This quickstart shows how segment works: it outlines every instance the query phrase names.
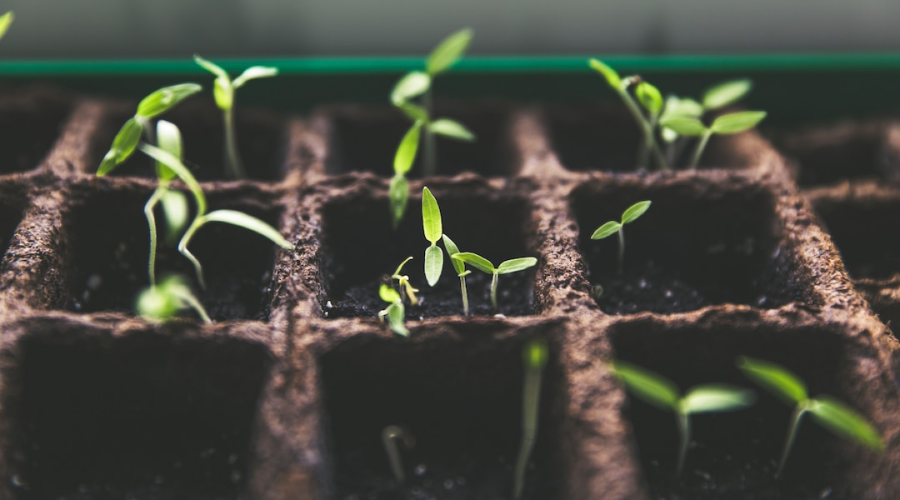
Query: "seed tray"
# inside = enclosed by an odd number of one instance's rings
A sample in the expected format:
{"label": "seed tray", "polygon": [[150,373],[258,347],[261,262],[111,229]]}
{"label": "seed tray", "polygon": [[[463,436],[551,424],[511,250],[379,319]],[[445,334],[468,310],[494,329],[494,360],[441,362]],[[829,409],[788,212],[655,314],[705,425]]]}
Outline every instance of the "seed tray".
{"label": "seed tray", "polygon": [[[212,286],[199,296],[218,322],[207,326],[186,318],[157,326],[133,317],[128,302],[143,284],[147,249],[142,207],[154,185],[147,162],[136,157],[115,176],[97,178],[92,173],[124,117],[136,104],[38,88],[2,96],[0,107],[56,105],[34,130],[49,131],[45,151],[30,156],[9,145],[10,158],[31,157],[32,169],[0,159],[0,236],[7,248],[0,270],[0,475],[0,497],[20,500],[110,498],[194,499],[509,498],[520,430],[521,348],[528,339],[543,337],[549,345],[537,443],[526,483],[525,498],[718,499],[892,498],[900,495],[900,401],[891,361],[897,342],[860,293],[849,251],[841,261],[842,233],[828,217],[827,190],[863,191],[854,184],[815,189],[797,183],[797,168],[755,131],[714,140],[701,170],[621,173],[637,146],[637,133],[616,108],[589,105],[439,104],[440,112],[472,125],[480,139],[471,149],[439,142],[439,157],[450,175],[412,180],[409,210],[398,232],[389,230],[387,169],[404,123],[388,106],[328,106],[304,118],[251,109],[236,115],[246,163],[261,172],[247,181],[217,181],[214,170],[199,171],[212,207],[243,209],[274,224],[297,248],[289,252],[227,228],[207,228],[197,235],[196,250]],[[671,419],[625,394],[606,364],[613,357],[633,361],[673,378],[682,389],[701,382],[744,382],[733,362],[744,353],[781,363],[803,376],[813,393],[830,393],[868,415],[888,445],[885,454],[870,453],[806,423],[782,481],[772,477],[789,410],[765,395],[745,413],[698,417],[684,475],[673,478],[675,428]],[[407,311],[410,339],[397,337],[375,318],[377,283],[407,255],[416,257],[407,270],[413,283],[422,283],[420,192],[427,183],[441,204],[445,230],[459,245],[494,260],[533,255],[539,264],[525,274],[500,277],[500,316],[489,310],[484,284],[473,277],[469,287],[475,317],[463,318],[453,276],[446,272],[434,290],[423,288],[424,303]],[[201,98],[167,116],[185,131],[187,163],[220,163],[218,112],[210,99]],[[614,243],[588,240],[592,229],[642,198],[654,203],[638,224],[627,226],[626,274],[616,277]],[[381,428],[406,424],[418,445],[403,456],[411,481],[398,488],[378,445]],[[188,271],[170,249],[161,250],[160,270]],[[615,140],[597,139],[606,123],[616,123]]]}

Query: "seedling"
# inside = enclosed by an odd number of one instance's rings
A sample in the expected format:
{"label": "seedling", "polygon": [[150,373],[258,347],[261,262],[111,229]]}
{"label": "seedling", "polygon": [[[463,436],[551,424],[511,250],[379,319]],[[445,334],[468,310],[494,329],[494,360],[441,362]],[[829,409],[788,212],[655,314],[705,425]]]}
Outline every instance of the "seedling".
{"label": "seedling", "polygon": [[695,169],[709,140],[714,134],[727,135],[739,133],[750,129],[754,127],[765,118],[767,113],[762,111],[743,111],[723,115],[716,118],[708,128],[700,118],[687,116],[675,116],[667,118],[661,121],[662,125],[674,131],[679,135],[686,136],[700,137],[688,168]]}
{"label": "seedling", "polygon": [[469,308],[466,285],[466,276],[472,273],[471,271],[465,269],[465,264],[458,259],[452,259],[453,255],[460,253],[456,244],[445,234],[443,234],[442,238],[448,255],[451,257],[451,262],[460,280],[462,299],[464,312],[464,316],[469,316]]}
{"label": "seedling", "polygon": [[451,258],[461,261],[485,273],[492,275],[491,290],[491,299],[493,308],[498,310],[497,299],[497,290],[498,276],[502,274],[509,274],[525,270],[534,266],[537,264],[537,259],[532,257],[517,258],[505,261],[495,268],[492,263],[483,257],[471,252],[461,252],[451,255]]}
{"label": "seedling", "polygon": [[780,476],[796,437],[802,417],[808,413],[824,427],[833,433],[858,442],[872,449],[880,451],[884,449],[884,443],[877,431],[863,416],[840,402],[826,395],[809,398],[805,384],[797,376],[783,367],[770,362],[741,356],[738,360],[738,366],[746,376],[766,390],[794,407],[779,465],[775,477]]}
{"label": "seedling", "polygon": [[592,240],[604,239],[618,232],[619,251],[618,252],[618,273],[621,275],[624,271],[624,254],[625,250],[624,229],[625,224],[631,223],[645,213],[651,205],[651,201],[641,201],[633,205],[624,211],[619,222],[611,221],[605,223],[595,230],[591,237]]}
{"label": "seedling", "polygon": [[172,275],[164,278],[157,284],[149,286],[141,291],[136,302],[136,309],[139,315],[151,321],[163,321],[171,319],[184,310],[193,309],[204,322],[211,323],[211,319],[182,276]]}
{"label": "seedling", "polygon": [[394,175],[390,182],[389,191],[390,208],[392,217],[392,227],[396,230],[404,215],[409,197],[409,187],[406,175],[413,165],[418,151],[422,122],[417,120],[404,136],[399,145],[394,158]]}
{"label": "seedling", "polygon": [[414,288],[410,283],[408,275],[401,275],[402,269],[406,263],[413,259],[411,255],[403,261],[397,268],[391,278],[392,279],[397,281],[398,292],[400,292],[402,298],[402,293],[404,289],[410,301],[411,305],[417,305],[419,301],[415,294],[419,292],[419,290]]}
{"label": "seedling", "polygon": [[8,11],[0,17],[0,40],[4,37],[14,19],[14,15],[13,11]]}
{"label": "seedling", "polygon": [[522,433],[519,452],[516,463],[514,480],[513,499],[517,500],[521,499],[524,486],[526,467],[535,443],[538,427],[539,407],[543,370],[547,362],[548,355],[546,342],[541,339],[534,339],[523,346],[523,358],[524,374],[522,408]]}
{"label": "seedling", "polygon": [[382,284],[379,290],[379,297],[385,302],[389,304],[388,307],[378,313],[379,320],[384,321],[386,317],[390,327],[393,332],[404,337],[409,337],[409,331],[405,326],[405,310],[400,293],[388,285]]}
{"label": "seedling", "polygon": [[424,269],[427,282],[432,287],[436,285],[442,273],[443,263],[443,253],[437,243],[442,237],[442,222],[440,210],[436,200],[428,188],[426,186],[423,190],[422,205],[423,225],[425,238],[430,242],[430,246],[425,249],[425,264]]}
{"label": "seedling", "polygon": [[234,179],[240,179],[245,177],[245,173],[237,145],[233,111],[235,96],[235,91],[249,81],[255,79],[274,77],[278,74],[278,69],[273,67],[254,66],[247,69],[239,76],[232,81],[227,72],[219,66],[195,54],[194,59],[196,63],[216,76],[214,83],[214,96],[217,106],[223,111],[225,143],[225,168],[227,175]]}
{"label": "seedling", "polygon": [[382,432],[382,442],[392,471],[398,483],[401,484],[405,482],[405,474],[401,459],[397,442],[401,443],[406,449],[410,449],[415,446],[415,437],[401,426],[391,425],[384,428]]}
{"label": "seedling", "polygon": [[753,391],[723,384],[710,384],[693,387],[682,397],[674,383],[658,374],[623,361],[615,361],[612,368],[627,389],[636,396],[657,408],[675,413],[680,437],[680,444],[677,457],[676,474],[680,475],[683,468],[691,433],[690,418],[692,414],[701,413],[734,411],[751,406],[755,401],[756,397]]}

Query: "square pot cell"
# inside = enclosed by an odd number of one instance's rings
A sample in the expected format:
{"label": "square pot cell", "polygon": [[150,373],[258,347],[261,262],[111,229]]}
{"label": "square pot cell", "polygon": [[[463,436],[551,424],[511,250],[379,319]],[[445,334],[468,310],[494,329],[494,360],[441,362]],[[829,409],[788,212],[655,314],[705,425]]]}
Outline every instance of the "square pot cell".
{"label": "square pot cell", "polygon": [[[396,499],[430,498],[435,499],[509,498],[513,484],[513,470],[520,445],[523,371],[520,339],[497,340],[488,330],[463,340],[444,337],[407,342],[401,339],[359,338],[342,344],[322,358],[322,376],[337,498]],[[562,472],[557,465],[561,460],[555,446],[559,441],[565,395],[559,368],[551,348],[551,358],[544,372],[537,439],[526,475],[524,498],[563,498]],[[381,442],[384,428],[398,425],[416,438],[413,448],[399,448],[406,482],[398,486]]]}
{"label": "square pot cell", "polygon": [[71,102],[59,94],[46,89],[25,93],[20,95],[10,94],[0,101],[0,128],[3,132],[0,136],[0,175],[28,171],[37,168],[49,153],[59,137],[72,110]]}
{"label": "square pot cell", "polygon": [[13,416],[12,435],[17,451],[5,456],[16,457],[12,472],[17,500],[147,498],[212,500],[240,498],[247,470],[249,445],[256,403],[269,366],[268,352],[261,345],[232,339],[176,339],[148,332],[113,339],[109,334],[79,331],[73,327],[56,329],[52,326],[21,341],[21,364],[14,370],[15,399],[5,402]]}
{"label": "square pot cell", "polygon": [[[741,187],[720,183],[702,188],[705,181],[697,179],[668,183],[592,183],[577,189],[571,194],[571,203],[578,224],[580,248],[588,266],[589,278],[600,308],[609,314],[628,314],[646,311],[661,313],[687,312],[707,306],[728,303],[744,304],[766,308],[775,308],[798,297],[804,284],[790,277],[792,267],[778,260],[788,258],[785,251],[778,252],[778,259],[773,257],[778,241],[774,196],[763,188],[746,184]],[[614,235],[602,240],[591,240],[592,233],[607,221],[620,221],[624,209],[641,200],[652,200],[652,205],[644,215],[624,227],[625,250],[623,271],[619,274],[618,257],[618,237]]]}
{"label": "square pot cell", "polygon": [[[577,106],[563,105],[545,108],[543,112],[544,126],[550,142],[550,146],[562,166],[571,171],[599,171],[626,172],[635,170],[638,154],[638,146],[643,141],[640,128],[624,106],[615,104],[582,104]],[[748,157],[737,146],[745,134],[729,136],[713,136],[706,146],[698,168],[734,168],[752,165],[753,158]],[[673,155],[675,168],[685,168],[690,161],[696,141],[689,140]],[[657,168],[655,162],[649,162],[644,169],[653,170]]]}
{"label": "square pot cell", "polygon": [[827,329],[806,327],[794,330],[742,321],[698,327],[688,326],[667,327],[657,322],[636,321],[616,324],[610,332],[616,358],[655,372],[673,381],[682,394],[699,384],[720,383],[753,389],[758,397],[751,408],[730,412],[698,414],[691,417],[692,435],[682,474],[676,477],[676,459],[679,440],[675,414],[661,410],[629,394],[625,414],[631,425],[643,473],[651,498],[707,500],[784,499],[796,500],[864,498],[847,494],[865,487],[854,483],[848,471],[856,452],[875,460],[879,454],[834,436],[808,415],[804,418],[780,480],[774,477],[784,444],[793,408],[747,379],[736,366],[738,356],[747,356],[776,363],[795,373],[804,381],[811,397],[826,393],[853,406],[849,397],[857,392],[842,383],[842,375],[851,359],[838,333]]}
{"label": "square pot cell", "polygon": [[[199,181],[223,180],[225,164],[223,117],[221,110],[210,102],[206,102],[207,96],[195,96],[158,118],[178,125],[182,135],[184,163]],[[241,108],[239,101],[235,108],[235,125],[239,152],[248,179],[262,181],[279,181],[284,177],[283,166],[286,154],[286,129],[283,119],[275,114],[251,108]],[[94,173],[121,127],[133,114],[134,108],[118,108],[116,112],[108,112],[92,141],[87,173]],[[146,154],[136,150],[132,157],[115,169],[111,175],[156,178],[154,164]]]}
{"label": "square pot cell", "polygon": [[[397,148],[412,123],[400,110],[392,107],[334,107],[324,112],[322,117],[326,122],[327,145],[328,149],[325,164],[326,173],[334,175],[352,172],[370,172],[383,177],[393,177],[393,162]],[[510,115],[505,107],[492,105],[474,106],[448,105],[438,106],[434,116],[438,118],[450,118],[464,124],[477,138],[472,142],[460,141],[435,135],[436,166],[438,175],[451,176],[463,172],[472,172],[487,177],[493,177],[514,175],[519,167],[513,152],[510,128]],[[421,178],[428,140],[423,132],[416,161],[407,176],[411,178]]]}
{"label": "square pot cell", "polygon": [[[133,313],[135,300],[140,290],[149,285],[147,270],[149,247],[149,234],[143,207],[150,194],[148,189],[132,187],[120,189],[114,184],[96,184],[100,188],[85,194],[81,202],[73,206],[65,219],[68,257],[71,267],[65,308],[77,312],[93,312],[106,311]],[[222,223],[211,223],[197,231],[189,247],[202,265],[207,288],[199,291],[194,269],[190,262],[176,250],[177,241],[165,242],[165,224],[158,210],[159,241],[156,270],[158,280],[168,273],[180,274],[186,278],[211,317],[216,320],[241,319],[266,319],[269,311],[271,273],[277,248],[270,240],[244,229]],[[221,208],[235,209],[260,218],[277,228],[280,211],[276,208],[244,203],[233,193],[209,196],[210,210]]]}
{"label": "square pot cell", "polygon": [[[429,287],[424,277],[424,253],[429,244],[424,237],[421,210],[421,195],[413,193],[409,202],[405,218],[396,231],[392,229],[387,196],[362,197],[334,200],[326,203],[323,209],[323,234],[320,260],[326,299],[323,305],[328,318],[349,317],[375,318],[386,305],[378,296],[379,284],[390,282],[389,277],[406,257],[413,256],[400,273],[409,276],[411,284],[420,290],[421,303],[417,306],[406,305],[406,320],[463,314],[460,281],[444,250],[444,269],[436,287]],[[529,221],[524,200],[518,198],[467,192],[461,188],[451,197],[443,190],[434,193],[440,206],[444,231],[457,245],[461,251],[472,251],[486,258],[496,265],[505,260],[533,255],[523,236]],[[490,299],[491,276],[473,269],[466,282],[471,315],[492,315],[499,312],[507,316],[533,315],[533,287],[535,266],[527,271],[499,276],[497,292],[499,311],[493,310]]]}

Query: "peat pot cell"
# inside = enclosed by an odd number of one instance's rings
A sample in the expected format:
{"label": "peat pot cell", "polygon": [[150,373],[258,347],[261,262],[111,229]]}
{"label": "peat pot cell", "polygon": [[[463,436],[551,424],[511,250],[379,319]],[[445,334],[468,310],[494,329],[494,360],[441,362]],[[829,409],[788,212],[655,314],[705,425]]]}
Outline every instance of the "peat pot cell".
{"label": "peat pot cell", "polygon": [[[513,483],[513,470],[519,448],[521,433],[522,356],[520,340],[498,341],[487,332],[464,341],[436,337],[411,343],[401,339],[371,338],[347,342],[324,356],[322,364],[324,391],[338,498],[355,498],[375,500],[452,499],[509,499]],[[537,440],[526,476],[524,498],[563,498],[562,473],[554,444],[559,442],[564,399],[560,371],[552,353],[544,373]],[[398,486],[382,444],[382,430],[393,425],[404,429],[416,439],[412,448],[399,448],[406,482]]]}
{"label": "peat pot cell", "polygon": [[[77,312],[110,311],[132,313],[138,292],[149,284],[147,270],[149,247],[149,234],[143,207],[151,192],[140,189],[113,190],[97,190],[82,204],[73,207],[67,218],[71,271],[66,308]],[[188,260],[174,249],[178,241],[166,243],[161,214],[157,214],[160,239],[156,262],[156,271],[158,279],[170,273],[180,274],[188,279],[210,316],[216,320],[241,319],[266,319],[268,312],[269,288],[276,247],[269,240],[249,231],[231,225],[212,223],[200,229],[188,247],[203,266],[206,290],[198,290],[194,268]],[[211,196],[210,209],[233,208],[260,218],[272,225],[277,225],[278,213],[275,209],[265,210],[233,203],[223,203]]]}
{"label": "peat pot cell", "polygon": [[[661,313],[687,312],[711,305],[735,303],[767,308],[778,308],[799,293],[791,287],[800,286],[788,274],[790,270],[772,255],[776,246],[774,202],[770,192],[752,187],[737,189],[723,188],[713,195],[707,190],[693,191],[682,186],[668,185],[641,187],[633,184],[617,186],[607,184],[578,188],[571,197],[580,232],[580,246],[589,268],[589,277],[600,308],[609,314],[628,314],[646,311]],[[652,200],[652,205],[644,215],[624,227],[625,250],[623,272],[618,269],[618,238],[615,234],[603,240],[591,240],[592,233],[607,221],[619,221],[625,209],[641,200]]]}
{"label": "peat pot cell", "polygon": [[[198,102],[186,101],[160,118],[178,125],[182,135],[184,163],[199,181],[225,180],[225,164],[223,118],[222,112],[215,105]],[[282,168],[286,152],[286,130],[282,119],[276,115],[259,110],[243,108],[238,104],[235,110],[235,124],[239,152],[248,179],[263,181],[280,181],[284,174]],[[124,113],[109,113],[91,144],[90,160],[88,164],[89,173],[95,172],[120,128],[132,115]],[[132,157],[114,170],[112,175],[152,178],[156,177],[154,163],[143,153],[137,150]]]}
{"label": "peat pot cell", "polygon": [[0,259],[4,255],[9,248],[11,241],[18,226],[22,219],[22,206],[15,202],[15,195],[10,195],[8,191],[0,188],[0,194],[3,198],[0,202]]}
{"label": "peat pot cell", "polygon": [[[409,276],[411,284],[420,290],[420,304],[416,306],[407,305],[405,318],[410,319],[463,314],[460,282],[445,251],[443,272],[435,287],[429,287],[424,277],[424,252],[429,243],[424,239],[420,196],[414,194],[411,198],[403,221],[396,231],[392,230],[387,197],[349,199],[327,203],[324,208],[322,263],[326,295],[325,311],[328,318],[349,317],[375,318],[386,305],[378,296],[379,284],[390,282],[389,277],[406,257],[413,256],[400,273]],[[451,197],[436,193],[442,214],[443,230],[454,241],[461,251],[472,251],[486,258],[496,265],[505,260],[530,255],[523,235],[524,225],[527,220],[524,200],[512,198],[487,199],[476,195]],[[535,267],[525,271],[499,276],[497,298],[499,312],[492,309],[490,297],[491,276],[474,269],[466,279],[467,292],[471,315],[492,315],[498,312],[508,316],[533,315],[533,285]],[[443,242],[437,244],[443,250]]]}
{"label": "peat pot cell", "polygon": [[[622,105],[596,104],[583,104],[578,106],[562,105],[546,108],[543,113],[545,127],[553,149],[561,165],[571,171],[600,171],[621,172],[634,171],[637,164],[638,147],[642,139],[640,130],[634,119]],[[736,141],[741,140],[742,134],[732,136],[712,136],[699,163],[699,168],[720,167],[728,168],[743,167],[751,164],[752,159],[744,157],[734,146]],[[695,140],[687,140],[672,157],[676,168],[685,168],[689,162],[695,146]],[[656,163],[649,160],[644,169],[656,170]]]}
{"label": "peat pot cell", "polygon": [[900,273],[900,235],[897,231],[897,221],[900,216],[900,197],[884,198],[855,197],[841,200],[819,200],[815,208],[841,254],[847,271],[853,279],[874,279],[878,280],[891,278]]}
{"label": "peat pot cell", "polygon": [[610,333],[616,357],[673,380],[682,394],[693,387],[713,383],[723,383],[754,390],[758,396],[755,404],[749,408],[730,412],[697,414],[691,417],[691,439],[681,476],[675,474],[679,440],[675,414],[661,410],[629,394],[625,416],[631,424],[640,461],[651,498],[670,500],[743,500],[758,499],[777,500],[850,499],[847,493],[853,480],[846,471],[852,459],[845,455],[844,450],[871,455],[875,453],[830,434],[808,415],[804,417],[781,478],[775,478],[793,408],[747,379],[736,366],[736,359],[742,355],[782,365],[803,379],[812,398],[824,393],[846,402],[853,389],[840,385],[841,371],[846,360],[839,334],[825,330],[809,329],[786,331],[762,325],[728,323],[697,330],[689,326],[669,329],[658,323],[638,321],[616,324]]}
{"label": "peat pot cell", "polygon": [[[331,175],[364,171],[387,177],[393,176],[393,161],[399,143],[411,126],[409,119],[398,109],[386,107],[365,108],[332,108],[326,116],[328,127],[326,170]],[[489,177],[513,175],[517,166],[513,157],[510,133],[510,117],[506,108],[487,105],[483,106],[439,106],[434,116],[441,118],[451,118],[465,125],[476,137],[474,142],[459,141],[435,135],[436,170],[439,175],[450,176],[466,171]],[[408,175],[409,178],[420,178],[427,149],[427,140],[423,132],[416,161]]]}
{"label": "peat pot cell", "polygon": [[13,438],[17,448],[14,475],[19,500],[70,499],[74,500],[151,499],[191,500],[238,499],[246,474],[251,429],[256,404],[270,361],[263,346],[236,340],[178,340],[147,332],[114,339],[104,334],[94,335],[76,331],[46,331],[21,341],[22,363],[15,373],[15,399],[4,404],[13,413]]}
{"label": "peat pot cell", "polygon": [[5,174],[28,171],[37,168],[57,141],[71,112],[71,104],[66,100],[51,93],[34,93],[15,98],[11,97],[0,102],[0,128],[3,132],[0,136],[0,174]]}

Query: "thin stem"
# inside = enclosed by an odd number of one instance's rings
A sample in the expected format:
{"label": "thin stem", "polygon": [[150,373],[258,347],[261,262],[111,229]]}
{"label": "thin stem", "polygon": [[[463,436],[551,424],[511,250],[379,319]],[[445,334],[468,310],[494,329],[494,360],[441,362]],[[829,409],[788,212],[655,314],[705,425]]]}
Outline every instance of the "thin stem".
{"label": "thin stem", "polygon": [[657,144],[650,124],[646,119],[637,104],[628,92],[627,87],[628,84],[623,82],[623,86],[617,90],[626,105],[637,121],[643,132],[646,141],[651,144],[654,157],[661,170],[668,170],[668,165]]}
{"label": "thin stem", "polygon": [[621,275],[624,273],[624,254],[625,250],[624,229],[624,224],[619,226],[618,235],[619,249],[618,256],[618,274]]}
{"label": "thin stem", "polygon": [[[650,153],[653,148],[652,135],[649,136],[645,135],[643,143],[639,145],[638,154],[637,168],[640,169],[645,167],[648,161]],[[652,113],[649,123],[651,131],[655,131],[658,115]],[[672,162],[667,159],[668,164]]]}
{"label": "thin stem", "polygon": [[198,314],[205,323],[212,323],[212,321],[205,309],[197,298],[193,294],[189,293],[177,294],[177,296],[182,300]]}
{"label": "thin stem", "polygon": [[[437,174],[437,156],[436,147],[437,147],[435,135],[426,124],[425,129],[425,161],[423,169],[423,177],[433,176]],[[423,100],[424,105],[430,122],[432,115],[432,96],[430,88],[424,95]]]}
{"label": "thin stem", "polygon": [[202,217],[197,217],[192,223],[181,239],[177,247],[178,251],[192,263],[195,269],[196,276],[201,289],[205,289],[206,287],[201,264],[197,258],[188,250],[187,246],[194,234],[207,220]]}
{"label": "thin stem", "polygon": [[517,500],[521,498],[524,487],[526,467],[535,443],[538,428],[539,406],[542,379],[543,365],[536,367],[527,362],[525,369],[525,377],[523,385],[522,424],[522,431],[521,442],[515,468],[513,499]]}
{"label": "thin stem", "polygon": [[706,145],[713,133],[711,129],[708,129],[704,134],[698,144],[695,150],[689,169],[696,169],[698,165],[704,149],[705,149]]}
{"label": "thin stem", "polygon": [[805,401],[800,403],[796,406],[792,415],[791,422],[788,430],[786,439],[775,478],[780,477],[788,456],[795,440],[796,436],[802,417],[809,407],[807,401]]}
{"label": "thin stem", "polygon": [[464,312],[464,316],[468,317],[469,313],[469,307],[467,295],[466,281],[465,276],[460,276],[460,283]]}
{"label": "thin stem", "polygon": [[148,275],[151,286],[156,286],[155,271],[155,262],[157,250],[158,239],[154,211],[155,207],[166,190],[164,187],[157,187],[145,205],[144,212],[146,219],[148,223],[150,240],[148,266]]}
{"label": "thin stem", "polygon": [[676,471],[676,475],[681,476],[690,438],[690,434],[691,430],[689,414],[683,410],[679,410],[677,413],[678,426],[680,438],[679,452],[677,460]]}
{"label": "thin stem", "polygon": [[225,153],[226,171],[227,175],[233,179],[241,179],[245,177],[245,172],[240,157],[237,146],[235,129],[234,125],[233,108],[230,108],[223,111],[224,119],[225,147]]}
{"label": "thin stem", "polygon": [[491,286],[491,299],[493,307],[496,311],[498,309],[497,302],[497,290],[498,278],[499,274],[495,271],[493,275]]}
{"label": "thin stem", "polygon": [[399,484],[405,482],[405,473],[403,468],[399,450],[397,443],[398,439],[406,448],[411,448],[415,443],[413,436],[402,428],[395,425],[391,425],[384,428],[382,432],[382,443],[388,458],[389,463],[393,473]]}

